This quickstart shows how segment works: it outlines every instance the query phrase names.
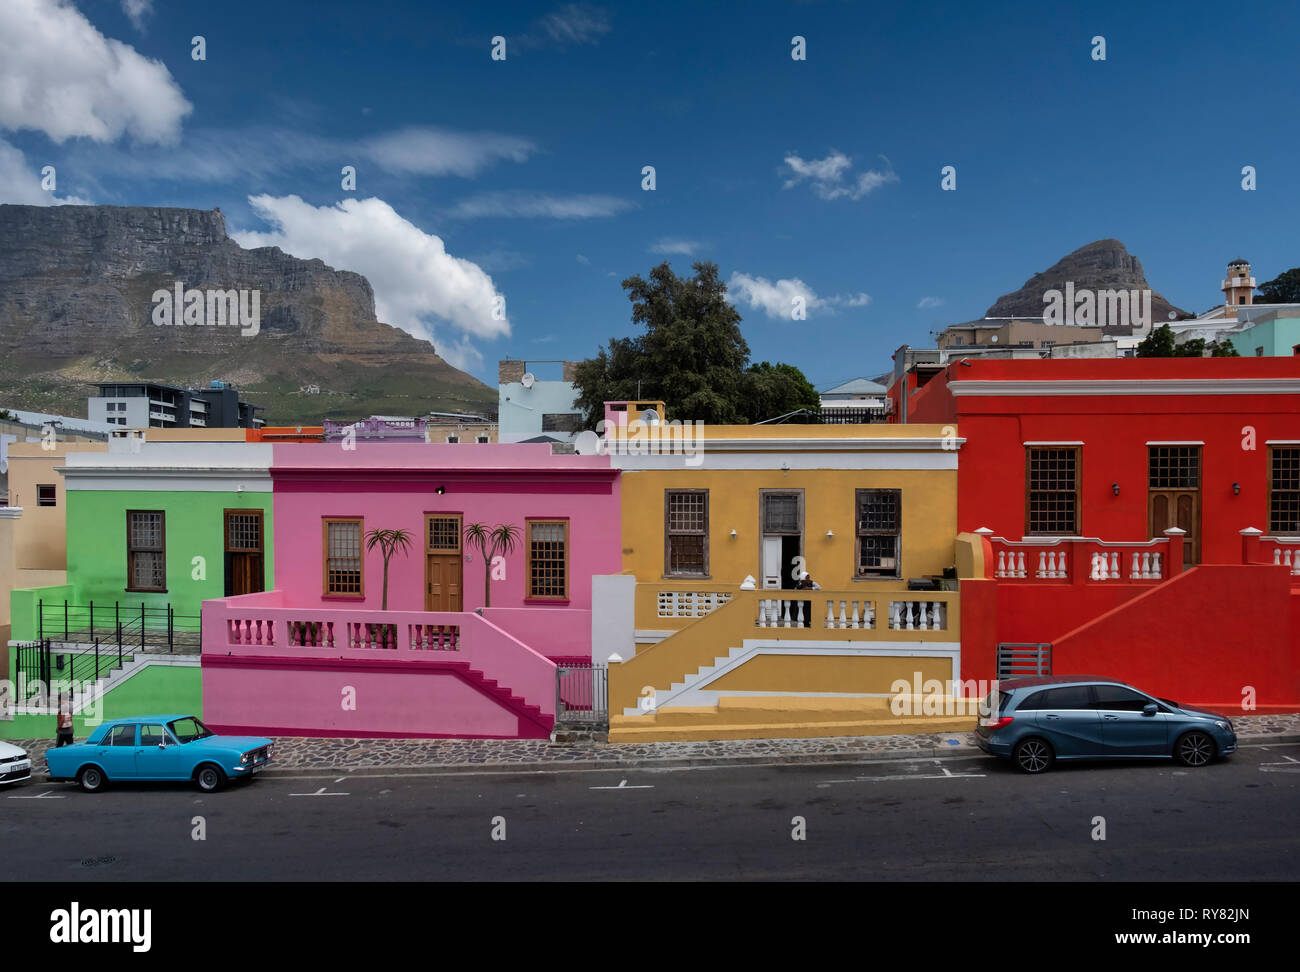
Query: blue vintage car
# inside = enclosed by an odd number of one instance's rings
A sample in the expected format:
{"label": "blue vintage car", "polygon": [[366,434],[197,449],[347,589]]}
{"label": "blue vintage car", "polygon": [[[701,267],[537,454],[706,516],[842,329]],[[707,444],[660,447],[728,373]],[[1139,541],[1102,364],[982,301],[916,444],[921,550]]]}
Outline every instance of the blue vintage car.
{"label": "blue vintage car", "polygon": [[48,750],[45,757],[51,780],[76,780],[87,793],[101,790],[111,781],[192,781],[204,792],[213,792],[230,779],[249,778],[268,764],[273,754],[273,740],[262,737],[221,736],[213,733],[198,719],[189,715],[154,715],[115,719],[101,724],[84,742]]}

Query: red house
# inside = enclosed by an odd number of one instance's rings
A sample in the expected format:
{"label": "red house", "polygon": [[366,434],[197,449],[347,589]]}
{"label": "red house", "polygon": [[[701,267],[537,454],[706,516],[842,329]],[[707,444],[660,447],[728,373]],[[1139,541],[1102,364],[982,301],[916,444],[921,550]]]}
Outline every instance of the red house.
{"label": "red house", "polygon": [[1115,676],[1182,702],[1259,711],[1300,709],[1300,360],[1293,358],[1059,359],[956,360],[910,391],[906,412],[908,422],[953,424],[961,437],[958,530],[980,535],[983,579],[963,581],[963,676],[968,679],[1040,670]]}

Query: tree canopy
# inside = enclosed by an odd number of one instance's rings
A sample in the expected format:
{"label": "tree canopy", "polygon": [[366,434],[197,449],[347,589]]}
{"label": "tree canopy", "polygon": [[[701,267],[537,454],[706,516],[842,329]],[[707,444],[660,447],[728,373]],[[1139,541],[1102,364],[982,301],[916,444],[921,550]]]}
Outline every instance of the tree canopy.
{"label": "tree canopy", "polygon": [[1257,288],[1257,293],[1254,299],[1256,303],[1274,304],[1279,303],[1300,303],[1300,268],[1291,268],[1272,280],[1266,282]]}
{"label": "tree canopy", "polygon": [[648,280],[638,275],[621,281],[632,304],[632,320],[646,329],[635,337],[615,338],[594,357],[577,364],[574,382],[579,393],[575,404],[583,410],[587,426],[594,428],[604,414],[603,403],[611,400],[658,399],[666,402],[668,419],[701,420],[713,424],[748,424],[801,408],[818,408],[817,392],[795,365],[763,362],[749,367],[749,348],[740,330],[741,316],[727,298],[716,264],[701,261],[693,264],[694,277],[678,277],[666,261],[651,269]]}
{"label": "tree canopy", "polygon": [[1176,344],[1174,335],[1169,325],[1165,324],[1154,330],[1139,343],[1136,351],[1137,357],[1203,357],[1208,349],[1211,357],[1228,357],[1239,356],[1239,353],[1231,343],[1226,341],[1218,341],[1208,342],[1203,338],[1190,339],[1182,344]]}

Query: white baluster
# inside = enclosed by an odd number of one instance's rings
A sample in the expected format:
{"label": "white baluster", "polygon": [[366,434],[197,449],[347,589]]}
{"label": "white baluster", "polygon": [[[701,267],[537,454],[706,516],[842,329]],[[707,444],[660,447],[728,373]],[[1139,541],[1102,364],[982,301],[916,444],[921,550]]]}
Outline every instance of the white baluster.
{"label": "white baluster", "polygon": [[1131,566],[1130,579],[1138,579],[1140,576],[1140,562],[1138,553],[1134,552],[1132,555],[1132,562]]}
{"label": "white baluster", "polygon": [[861,627],[859,611],[859,602],[855,600],[851,602],[852,604],[852,615],[849,627],[853,629],[857,629]]}
{"label": "white baluster", "polygon": [[797,627],[804,627],[804,601],[794,601],[796,614],[794,626]]}
{"label": "white baluster", "polygon": [[1039,561],[1036,576],[1039,578],[1043,578],[1049,575],[1047,571],[1046,554],[1044,551],[1039,551]]}
{"label": "white baluster", "polygon": [[915,625],[913,615],[913,610],[915,602],[908,601],[904,603],[904,609],[906,613],[906,621],[905,630],[915,630]]}
{"label": "white baluster", "polygon": [[1162,555],[1159,551],[1153,552],[1152,569],[1151,578],[1158,579],[1162,578],[1161,559]]}
{"label": "white baluster", "polygon": [[875,614],[873,601],[863,601],[863,628],[871,629],[875,629]]}
{"label": "white baluster", "polygon": [[929,612],[930,606],[929,602],[920,602],[919,626],[921,630],[929,630]]}
{"label": "white baluster", "polygon": [[1120,578],[1119,557],[1118,552],[1112,552],[1111,557],[1111,577],[1116,579]]}
{"label": "white baluster", "polygon": [[1091,562],[1090,579],[1095,581],[1099,579],[1099,569],[1098,565],[1099,557],[1098,553],[1094,551],[1091,556]]}
{"label": "white baluster", "polygon": [[1282,551],[1280,547],[1275,547],[1273,552],[1274,554],[1273,564],[1276,566],[1280,566],[1282,562],[1281,559]]}
{"label": "white baluster", "polygon": [[1292,552],[1289,548],[1284,551],[1283,564],[1288,568],[1292,568]]}
{"label": "white baluster", "polygon": [[998,564],[996,574],[997,577],[1003,577],[1007,576],[1005,560],[1005,551],[999,550],[998,555]]}
{"label": "white baluster", "polygon": [[935,611],[935,624],[934,626],[936,630],[946,630],[946,604],[943,602],[938,602],[934,605]]}
{"label": "white baluster", "polygon": [[890,601],[890,627],[897,630],[901,626],[899,613],[900,611],[900,602],[896,602]]}
{"label": "white baluster", "polygon": [[784,599],[780,600],[781,608],[781,616],[782,622],[781,626],[787,628],[791,627],[790,602]]}
{"label": "white baluster", "polygon": [[824,626],[829,629],[833,629],[835,626],[835,620],[832,608],[833,608],[833,601],[829,600],[827,602],[827,611]]}
{"label": "white baluster", "polygon": [[838,622],[838,628],[843,629],[848,627],[847,617],[846,613],[847,609],[846,601],[842,600],[840,602],[840,610]]}
{"label": "white baluster", "polygon": [[1018,553],[1018,558],[1017,577],[1022,578],[1026,577],[1025,560],[1024,551]]}
{"label": "white baluster", "polygon": [[1144,552],[1142,564],[1142,577],[1146,579],[1152,579],[1156,576],[1152,572],[1152,560],[1150,552]]}
{"label": "white baluster", "polygon": [[765,599],[760,599],[758,603],[758,614],[757,625],[760,627],[766,627],[766,605],[767,603]]}

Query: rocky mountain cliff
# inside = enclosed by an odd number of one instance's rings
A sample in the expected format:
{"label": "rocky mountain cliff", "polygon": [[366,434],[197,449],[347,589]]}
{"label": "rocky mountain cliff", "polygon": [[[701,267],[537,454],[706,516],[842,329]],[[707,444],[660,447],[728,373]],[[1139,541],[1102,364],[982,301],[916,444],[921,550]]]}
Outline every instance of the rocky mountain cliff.
{"label": "rocky mountain cliff", "polygon": [[[351,419],[373,414],[418,414],[433,410],[495,411],[497,392],[439,358],[431,344],[376,320],[373,290],[364,276],[331,268],[319,260],[301,260],[273,247],[246,250],[228,237],[221,212],[150,207],[0,205],[0,402],[15,407],[84,416],[90,381],[145,379],[186,386],[222,379],[233,382],[246,400],[265,406],[267,424],[318,424],[323,417]],[[244,336],[238,327],[157,326],[152,320],[154,292],[173,289],[178,281],[188,290],[260,290],[260,325],[257,335]],[[320,394],[304,394],[308,385],[320,386]]]}
{"label": "rocky mountain cliff", "polygon": [[1140,260],[1128,252],[1123,243],[1114,239],[1104,239],[1080,247],[1046,270],[1035,274],[1017,291],[1001,296],[986,312],[985,317],[1013,317],[1040,318],[1044,312],[1044,292],[1051,290],[1065,291],[1066,282],[1073,282],[1075,290],[1151,290],[1152,322],[1155,326],[1186,314],[1150,287],[1145,278]]}

